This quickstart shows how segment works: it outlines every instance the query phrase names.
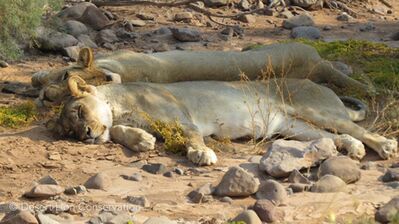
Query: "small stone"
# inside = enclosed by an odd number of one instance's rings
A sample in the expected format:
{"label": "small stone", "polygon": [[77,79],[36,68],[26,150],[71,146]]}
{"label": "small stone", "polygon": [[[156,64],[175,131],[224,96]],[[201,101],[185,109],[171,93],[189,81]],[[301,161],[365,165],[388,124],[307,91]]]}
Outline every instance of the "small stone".
{"label": "small stone", "polygon": [[252,210],[248,210],[241,213],[232,220],[234,222],[244,222],[246,224],[262,224],[262,222],[256,213]]}
{"label": "small stone", "polygon": [[53,219],[48,216],[41,213],[38,213],[36,217],[40,224],[60,224],[59,222]]}
{"label": "small stone", "polygon": [[150,207],[150,203],[148,199],[146,197],[142,196],[128,196],[126,199],[128,202],[132,204],[141,206],[147,208],[145,207]]}
{"label": "small stone", "polygon": [[227,5],[230,1],[228,0],[205,0],[204,2],[207,7],[218,7]]}
{"label": "small stone", "polygon": [[211,195],[214,191],[214,189],[210,183],[208,183],[195,190],[191,191],[188,195],[188,196],[193,203],[202,203],[206,201],[203,199],[207,198],[204,196]]}
{"label": "small stone", "polygon": [[129,22],[134,26],[138,27],[142,27],[146,25],[146,22],[142,20],[130,20]]}
{"label": "small stone", "polygon": [[399,181],[393,181],[391,182],[385,183],[385,187],[386,186],[390,187],[394,189],[398,189],[399,187]]}
{"label": "small stone", "polygon": [[94,6],[88,6],[81,17],[80,16],[79,21],[93,28],[93,29],[98,31],[101,30],[111,23],[110,22],[110,21],[104,14],[101,10]]}
{"label": "small stone", "polygon": [[216,189],[216,194],[222,196],[248,196],[258,191],[259,187],[259,180],[249,173],[240,167],[231,167],[225,174]]}
{"label": "small stone", "polygon": [[308,178],[307,178],[301,173],[297,170],[295,168],[295,170],[291,172],[290,176],[288,178],[288,182],[292,183],[296,183],[309,184],[311,183]]}
{"label": "small stone", "polygon": [[233,203],[233,199],[227,196],[223,197],[219,200],[222,202],[228,203],[231,204]]}
{"label": "small stone", "polygon": [[41,184],[34,186],[31,190],[23,195],[29,198],[47,198],[55,196],[60,194],[64,192],[64,188],[60,186],[56,185]]}
{"label": "small stone", "polygon": [[12,211],[6,214],[0,222],[2,224],[39,224],[39,223],[33,214],[28,211],[24,210],[15,210],[17,211]]}
{"label": "small stone", "polygon": [[266,199],[272,202],[277,206],[281,205],[285,205],[288,197],[286,189],[279,183],[277,181],[273,180],[267,180],[260,185],[259,190],[256,194],[256,198],[259,199]]}
{"label": "small stone", "polygon": [[399,168],[388,168],[384,175],[381,178],[382,181],[384,182],[399,181]]}
{"label": "small stone", "polygon": [[49,175],[43,177],[37,181],[40,184],[55,185],[59,185],[57,181],[52,177]]}
{"label": "small stone", "polygon": [[84,185],[86,188],[91,189],[99,189],[104,190],[110,186],[112,185],[111,179],[110,178],[107,174],[103,173],[98,173],[88,179]]}
{"label": "small stone", "polygon": [[314,22],[312,17],[311,16],[306,14],[301,14],[303,15],[299,15],[291,17],[288,19],[283,21],[283,27],[287,29],[292,29],[296,27],[305,26],[314,26]]}
{"label": "small stone", "polygon": [[172,32],[174,38],[179,41],[184,42],[197,42],[201,40],[201,34],[198,30],[194,29],[184,28],[170,28],[170,29]]}
{"label": "small stone", "polygon": [[299,183],[295,183],[290,185],[289,186],[288,188],[292,190],[293,193],[297,193],[307,191],[309,191],[312,185],[310,184],[303,184]]}
{"label": "small stone", "polygon": [[76,195],[81,193],[85,193],[87,190],[85,186],[81,185],[74,187],[70,187],[66,189],[65,189],[64,193],[68,195]]}
{"label": "small stone", "polygon": [[277,208],[275,206],[272,202],[266,199],[262,199],[264,200],[257,200],[253,207],[252,208],[257,214],[261,221],[271,223],[269,222],[273,222],[284,221],[285,213],[284,211]]}
{"label": "small stone", "polygon": [[256,17],[254,15],[246,14],[247,15],[243,15],[238,18],[239,20],[245,23],[255,23],[256,21]]}
{"label": "small stone", "polygon": [[357,163],[353,160],[346,156],[339,156],[337,157],[332,157],[323,162],[319,168],[318,173],[318,177],[320,178],[325,175],[327,175],[327,174],[336,176],[343,180],[346,184],[357,182],[361,177],[361,173]]}
{"label": "small stone", "polygon": [[399,197],[394,197],[386,204],[379,208],[375,214],[375,220],[381,223],[389,223],[392,219],[392,218],[398,214],[399,210]]}
{"label": "small stone", "polygon": [[324,31],[328,31],[332,30],[332,27],[327,25],[328,26],[324,26],[323,29]]}
{"label": "small stone", "polygon": [[186,22],[190,22],[193,18],[193,17],[192,13],[188,12],[179,12],[181,13],[176,13],[174,18],[176,22],[177,21],[179,22],[181,21]]}
{"label": "small stone", "polygon": [[311,187],[311,191],[314,192],[322,193],[335,192],[345,192],[347,191],[346,184],[343,180],[338,177],[331,175],[325,175],[321,177],[319,181],[318,181]]}
{"label": "small stone", "polygon": [[153,174],[157,174],[164,173],[166,170],[167,169],[165,165],[158,163],[153,163],[149,164],[146,164],[142,166],[142,169],[145,171]]}
{"label": "small stone", "polygon": [[339,15],[335,18],[339,21],[348,21],[353,19],[354,18],[347,13],[345,12],[341,12],[343,13],[339,13],[341,14]]}
{"label": "small stone", "polygon": [[174,167],[174,172],[179,175],[184,175],[184,170],[183,170],[180,168],[176,167],[175,169]]}
{"label": "small stone", "polygon": [[163,176],[171,178],[174,177],[174,173],[172,171],[168,171],[164,173]]}
{"label": "small stone", "polygon": [[118,41],[119,40],[114,31],[110,29],[104,29],[97,33],[96,38],[96,40],[97,44],[102,45],[106,43],[113,43]]}
{"label": "small stone", "polygon": [[142,180],[143,179],[142,175],[138,173],[135,173],[129,176],[130,175],[121,175],[123,179],[124,178],[126,180],[136,181],[138,182]]}
{"label": "small stone", "polygon": [[370,22],[366,23],[366,24],[361,26],[359,29],[361,32],[366,32],[374,30],[376,28],[374,24]]}
{"label": "small stone", "polygon": [[[71,61],[75,62],[77,61],[79,56],[80,48],[79,46],[73,46],[69,47],[63,48],[63,52],[62,50],[63,55],[68,57],[72,60]],[[50,157],[49,155],[49,158],[50,160],[54,160],[58,161],[61,160],[61,155],[60,157],[59,153],[57,157],[54,155]]]}
{"label": "small stone", "polygon": [[177,224],[177,222],[169,220],[168,218],[164,217],[150,217],[152,218],[148,218],[143,224]]}
{"label": "small stone", "polygon": [[153,14],[143,13],[140,13],[136,14],[137,18],[144,20],[155,20],[155,16]]}
{"label": "small stone", "polygon": [[97,44],[93,42],[91,38],[87,35],[85,34],[81,34],[83,35],[79,35],[77,38],[83,45],[83,46],[91,48],[98,48]]}
{"label": "small stone", "polygon": [[302,26],[298,27],[292,28],[291,37],[295,39],[299,38],[303,38],[312,40],[316,40],[321,38],[321,34],[319,29],[315,27],[305,26]]}
{"label": "small stone", "polygon": [[295,6],[298,6],[304,8],[308,8],[314,6],[320,2],[319,0],[291,0],[291,4]]}
{"label": "small stone", "polygon": [[3,68],[9,67],[9,64],[6,62],[2,60],[0,60],[0,67]]}

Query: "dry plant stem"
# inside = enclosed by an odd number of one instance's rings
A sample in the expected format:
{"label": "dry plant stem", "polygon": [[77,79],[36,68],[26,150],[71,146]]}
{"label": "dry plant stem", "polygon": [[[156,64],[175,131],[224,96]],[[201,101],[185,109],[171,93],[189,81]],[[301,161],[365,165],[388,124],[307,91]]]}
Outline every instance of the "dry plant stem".
{"label": "dry plant stem", "polygon": [[342,10],[350,15],[355,18],[359,17],[358,16],[358,13],[357,13],[345,4],[339,1],[329,0],[325,0],[326,5],[331,9],[336,8],[338,8]]}
{"label": "dry plant stem", "polygon": [[392,8],[392,6],[388,1],[384,0],[379,0],[381,3],[390,8]]}

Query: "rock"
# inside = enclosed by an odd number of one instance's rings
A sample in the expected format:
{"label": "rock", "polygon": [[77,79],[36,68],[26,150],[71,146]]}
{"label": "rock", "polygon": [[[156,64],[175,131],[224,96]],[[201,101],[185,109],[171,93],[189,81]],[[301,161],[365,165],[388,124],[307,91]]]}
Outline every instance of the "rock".
{"label": "rock", "polygon": [[176,13],[174,18],[176,22],[177,21],[190,22],[193,18],[193,17],[192,13],[188,12],[179,12],[181,13]]}
{"label": "rock", "polygon": [[381,223],[389,223],[391,220],[392,222],[392,217],[397,215],[399,211],[399,197],[394,197],[386,204],[379,208],[375,214],[375,220]]}
{"label": "rock", "polygon": [[39,185],[34,186],[30,191],[25,193],[24,196],[28,197],[29,198],[47,198],[58,195],[64,192],[64,188],[58,185],[39,184]]}
{"label": "rock", "polygon": [[146,25],[146,22],[142,20],[130,20],[129,22],[134,26],[138,27],[142,27]]}
{"label": "rock", "polygon": [[292,11],[287,10],[283,10],[285,11],[280,12],[278,16],[278,17],[288,19],[294,16],[291,12]]}
{"label": "rock", "polygon": [[174,177],[174,173],[172,171],[168,171],[164,173],[163,176],[171,178]]}
{"label": "rock", "polygon": [[364,170],[368,170],[377,169],[377,165],[376,162],[369,161],[365,161],[367,162],[362,163],[360,168]]}
{"label": "rock", "polygon": [[123,28],[118,28],[116,32],[116,36],[121,39],[136,39],[138,36],[138,34],[134,32],[131,32],[127,31]]}
{"label": "rock", "polygon": [[332,139],[326,138],[316,140],[307,142],[303,142],[288,140],[277,140],[273,143],[271,148],[262,158],[259,166],[260,170],[264,171],[268,174],[274,177],[287,177],[294,170],[300,170],[304,168],[308,168],[313,166],[325,159],[338,154],[336,147]]}
{"label": "rock", "polygon": [[141,206],[147,208],[145,207],[150,207],[150,203],[148,199],[146,197],[142,196],[128,196],[126,199],[128,202],[132,204]]}
{"label": "rock", "polygon": [[353,17],[346,13],[347,12],[342,12],[335,18],[339,21],[346,21],[353,20]]}
{"label": "rock", "polygon": [[346,156],[339,156],[337,157],[332,157],[323,162],[319,168],[318,173],[318,177],[320,178],[325,175],[333,175],[338,177],[343,180],[347,184],[356,182],[360,179],[361,175],[360,169],[357,163],[353,160]]}
{"label": "rock", "polygon": [[79,56],[80,48],[79,46],[73,46],[69,47],[63,48],[62,54],[65,56],[69,57],[71,60],[72,61],[77,61]]}
{"label": "rock", "polygon": [[267,180],[260,185],[259,190],[256,194],[256,198],[259,199],[266,199],[272,202],[277,206],[281,205],[285,205],[286,202],[288,197],[287,192],[283,186],[281,184],[274,180]]}
{"label": "rock", "polygon": [[116,20],[117,19],[117,15],[116,17],[112,12],[104,10],[103,9],[103,14],[110,20]]}
{"label": "rock", "polygon": [[81,193],[85,193],[87,190],[85,186],[81,185],[78,185],[80,186],[66,188],[64,192],[65,194],[70,195],[76,195]]}
{"label": "rock", "polygon": [[40,184],[55,185],[59,185],[57,181],[52,177],[49,175],[43,177],[37,181]]}
{"label": "rock", "polygon": [[175,169],[174,167],[174,172],[179,175],[184,175],[184,170],[180,168],[176,167]]}
{"label": "rock", "polygon": [[312,17],[311,16],[306,14],[301,14],[303,15],[299,15],[291,17],[283,21],[283,27],[287,29],[292,29],[296,27],[305,26],[314,26],[314,22]]}
{"label": "rock", "polygon": [[376,28],[374,24],[370,22],[366,23],[366,24],[361,26],[359,29],[361,32],[366,32],[374,30]]}
{"label": "rock", "polygon": [[293,193],[303,192],[305,191],[309,191],[312,185],[310,184],[303,184],[299,183],[295,183],[290,185],[289,186],[288,188],[292,190]]}
{"label": "rock", "polygon": [[261,221],[270,223],[271,222],[279,222],[284,221],[285,212],[284,211],[277,208],[275,206],[272,202],[266,199],[262,199],[264,200],[257,200],[253,207],[252,208],[256,213],[261,220]]}
{"label": "rock", "polygon": [[144,20],[155,20],[155,16],[153,14],[143,13],[140,13],[136,14],[137,18]]}
{"label": "rock", "polygon": [[388,168],[387,170],[381,178],[382,181],[384,182],[399,181],[399,168]]}
{"label": "rock", "polygon": [[152,218],[148,218],[143,224],[177,224],[177,222],[169,220],[168,218],[164,217],[150,217]]}
{"label": "rock", "polygon": [[204,2],[205,6],[210,7],[218,7],[227,5],[230,1],[231,0],[205,0]]}
{"label": "rock", "polygon": [[325,175],[319,179],[311,188],[311,191],[314,192],[322,193],[333,192],[344,192],[348,189],[346,189],[346,184],[343,180],[338,177],[331,175]]}
{"label": "rock", "polygon": [[309,184],[311,183],[308,178],[307,178],[301,173],[297,170],[295,169],[296,170],[292,171],[288,178],[288,182],[292,183],[296,183]]}
{"label": "rock", "polygon": [[37,31],[38,38],[37,38],[39,45],[39,49],[44,50],[61,50],[64,48],[77,45],[78,44],[78,40],[74,37],[71,35],[48,29],[43,28],[39,28]]}
{"label": "rock", "polygon": [[98,173],[88,179],[85,183],[84,186],[89,189],[99,189],[104,190],[110,186],[111,186],[112,183],[110,178],[107,174],[103,173]]}
{"label": "rock", "polygon": [[248,0],[242,0],[238,3],[238,7],[242,10],[245,10],[246,11],[250,9],[250,2],[249,4]]}
{"label": "rock", "polygon": [[399,32],[394,32],[396,33],[392,33],[390,36],[390,39],[394,41],[398,41],[399,39]]}
{"label": "rock", "polygon": [[143,179],[142,175],[138,173],[135,173],[129,176],[130,175],[121,175],[123,179],[124,178],[126,180],[136,181],[138,182],[142,180]]}
{"label": "rock", "polygon": [[153,35],[172,35],[172,31],[168,28],[166,27],[162,27],[152,32]]}
{"label": "rock", "polygon": [[147,164],[148,164],[146,160],[139,160],[131,162],[128,166],[130,167],[134,167],[137,168],[142,169],[143,166]]}
{"label": "rock", "polygon": [[56,203],[51,203],[53,204],[45,205],[47,206],[45,212],[45,213],[50,214],[58,215],[63,212],[66,212],[70,210],[70,206],[66,203],[61,202],[57,201]]}
{"label": "rock", "polygon": [[84,47],[95,48],[93,49],[98,48],[97,44],[93,42],[91,38],[87,35],[85,34],[81,34],[83,35],[79,35],[77,38],[83,45]]}
{"label": "rock", "polygon": [[216,194],[222,196],[248,196],[257,192],[259,188],[259,180],[249,173],[240,167],[231,167],[225,174],[216,189]]}
{"label": "rock", "polygon": [[22,210],[24,211],[18,210],[14,211],[12,211],[6,214],[0,222],[0,224],[39,224],[39,223],[35,217],[36,216],[32,215],[29,211]]}
{"label": "rock", "polygon": [[232,222],[244,222],[246,224],[262,224],[262,222],[256,213],[252,210],[248,210],[241,213],[232,220]]}
{"label": "rock", "polygon": [[222,202],[228,203],[231,204],[233,203],[233,199],[227,196],[223,197],[219,200]]}
{"label": "rock", "polygon": [[142,166],[142,169],[147,172],[154,174],[158,174],[163,173],[165,172],[167,168],[163,164],[157,163],[153,163],[149,164],[146,164]]}
{"label": "rock", "polygon": [[291,37],[295,39],[300,38],[308,39],[312,40],[316,40],[321,38],[321,34],[319,29],[315,27],[305,26],[302,26],[298,27],[292,28]]}
{"label": "rock", "polygon": [[57,15],[59,17],[65,19],[78,19],[82,16],[85,11],[89,6],[96,7],[94,4],[87,2],[82,2],[77,4],[76,4],[68,8],[66,8],[60,11]]}
{"label": "rock", "polygon": [[6,62],[2,60],[0,60],[0,67],[3,68],[9,67],[9,64]]}
{"label": "rock", "polygon": [[83,23],[98,31],[101,30],[111,23],[110,22],[110,21],[104,14],[100,9],[94,6],[88,6],[81,17],[78,20]]}
{"label": "rock", "polygon": [[319,0],[291,0],[291,4],[295,6],[298,6],[304,8],[308,8],[313,6],[319,3],[321,1]]}
{"label": "rock", "polygon": [[184,42],[197,42],[201,40],[201,34],[198,30],[194,29],[186,28],[170,28],[171,31],[174,38],[179,41]]}
{"label": "rock", "polygon": [[210,183],[208,183],[195,190],[191,191],[188,195],[188,196],[193,203],[202,203],[206,201],[203,199],[207,198],[204,196],[211,195],[214,191],[214,189]]}
{"label": "rock", "polygon": [[324,31],[328,31],[332,30],[332,27],[328,25],[324,26],[323,29]]}
{"label": "rock", "polygon": [[102,45],[106,43],[113,43],[118,41],[119,40],[114,31],[110,29],[104,29],[97,33],[96,37],[96,41],[98,45]]}
{"label": "rock", "polygon": [[54,220],[48,216],[41,213],[38,213],[36,217],[40,224],[61,224],[58,221]]}
{"label": "rock", "polygon": [[336,69],[344,74],[348,76],[351,76],[353,73],[352,67],[342,62],[338,61],[331,61],[331,63],[335,69]]}
{"label": "rock", "polygon": [[243,15],[238,18],[240,21],[247,23],[255,23],[256,21],[256,17],[254,15],[246,14],[248,15]]}
{"label": "rock", "polygon": [[69,20],[63,24],[62,29],[65,32],[75,37],[77,37],[82,34],[86,34],[88,31],[87,27],[82,23],[78,21],[74,20]]}

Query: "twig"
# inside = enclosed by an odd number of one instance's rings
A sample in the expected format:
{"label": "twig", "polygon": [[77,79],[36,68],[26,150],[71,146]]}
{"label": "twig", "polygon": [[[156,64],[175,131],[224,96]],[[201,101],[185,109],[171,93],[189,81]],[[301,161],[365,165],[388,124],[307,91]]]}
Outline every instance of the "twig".
{"label": "twig", "polygon": [[392,8],[392,5],[390,3],[385,0],[379,0],[381,3],[390,8]]}

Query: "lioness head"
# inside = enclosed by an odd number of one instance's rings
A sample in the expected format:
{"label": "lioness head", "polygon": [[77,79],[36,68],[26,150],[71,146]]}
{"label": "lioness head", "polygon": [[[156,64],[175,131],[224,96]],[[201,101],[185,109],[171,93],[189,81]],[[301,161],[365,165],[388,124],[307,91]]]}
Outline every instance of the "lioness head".
{"label": "lioness head", "polygon": [[90,143],[101,143],[110,140],[109,133],[109,129],[112,125],[112,113],[109,105],[98,97],[96,93],[96,87],[87,84],[83,79],[78,76],[70,76],[67,81],[67,89],[71,96],[69,100],[65,104],[58,120],[52,120],[48,122],[47,127],[60,136],[72,136],[82,141]]}
{"label": "lioness head", "polygon": [[31,80],[32,86],[37,87],[42,87],[37,103],[40,106],[47,106],[52,104],[56,104],[60,102],[68,96],[69,92],[67,89],[67,81],[68,77],[73,76],[79,76],[87,82],[94,85],[99,85],[109,81],[106,74],[102,71],[96,68],[94,64],[93,51],[89,48],[84,48],[79,52],[79,57],[77,63],[60,69],[56,69],[49,72],[38,72],[33,75]]}

